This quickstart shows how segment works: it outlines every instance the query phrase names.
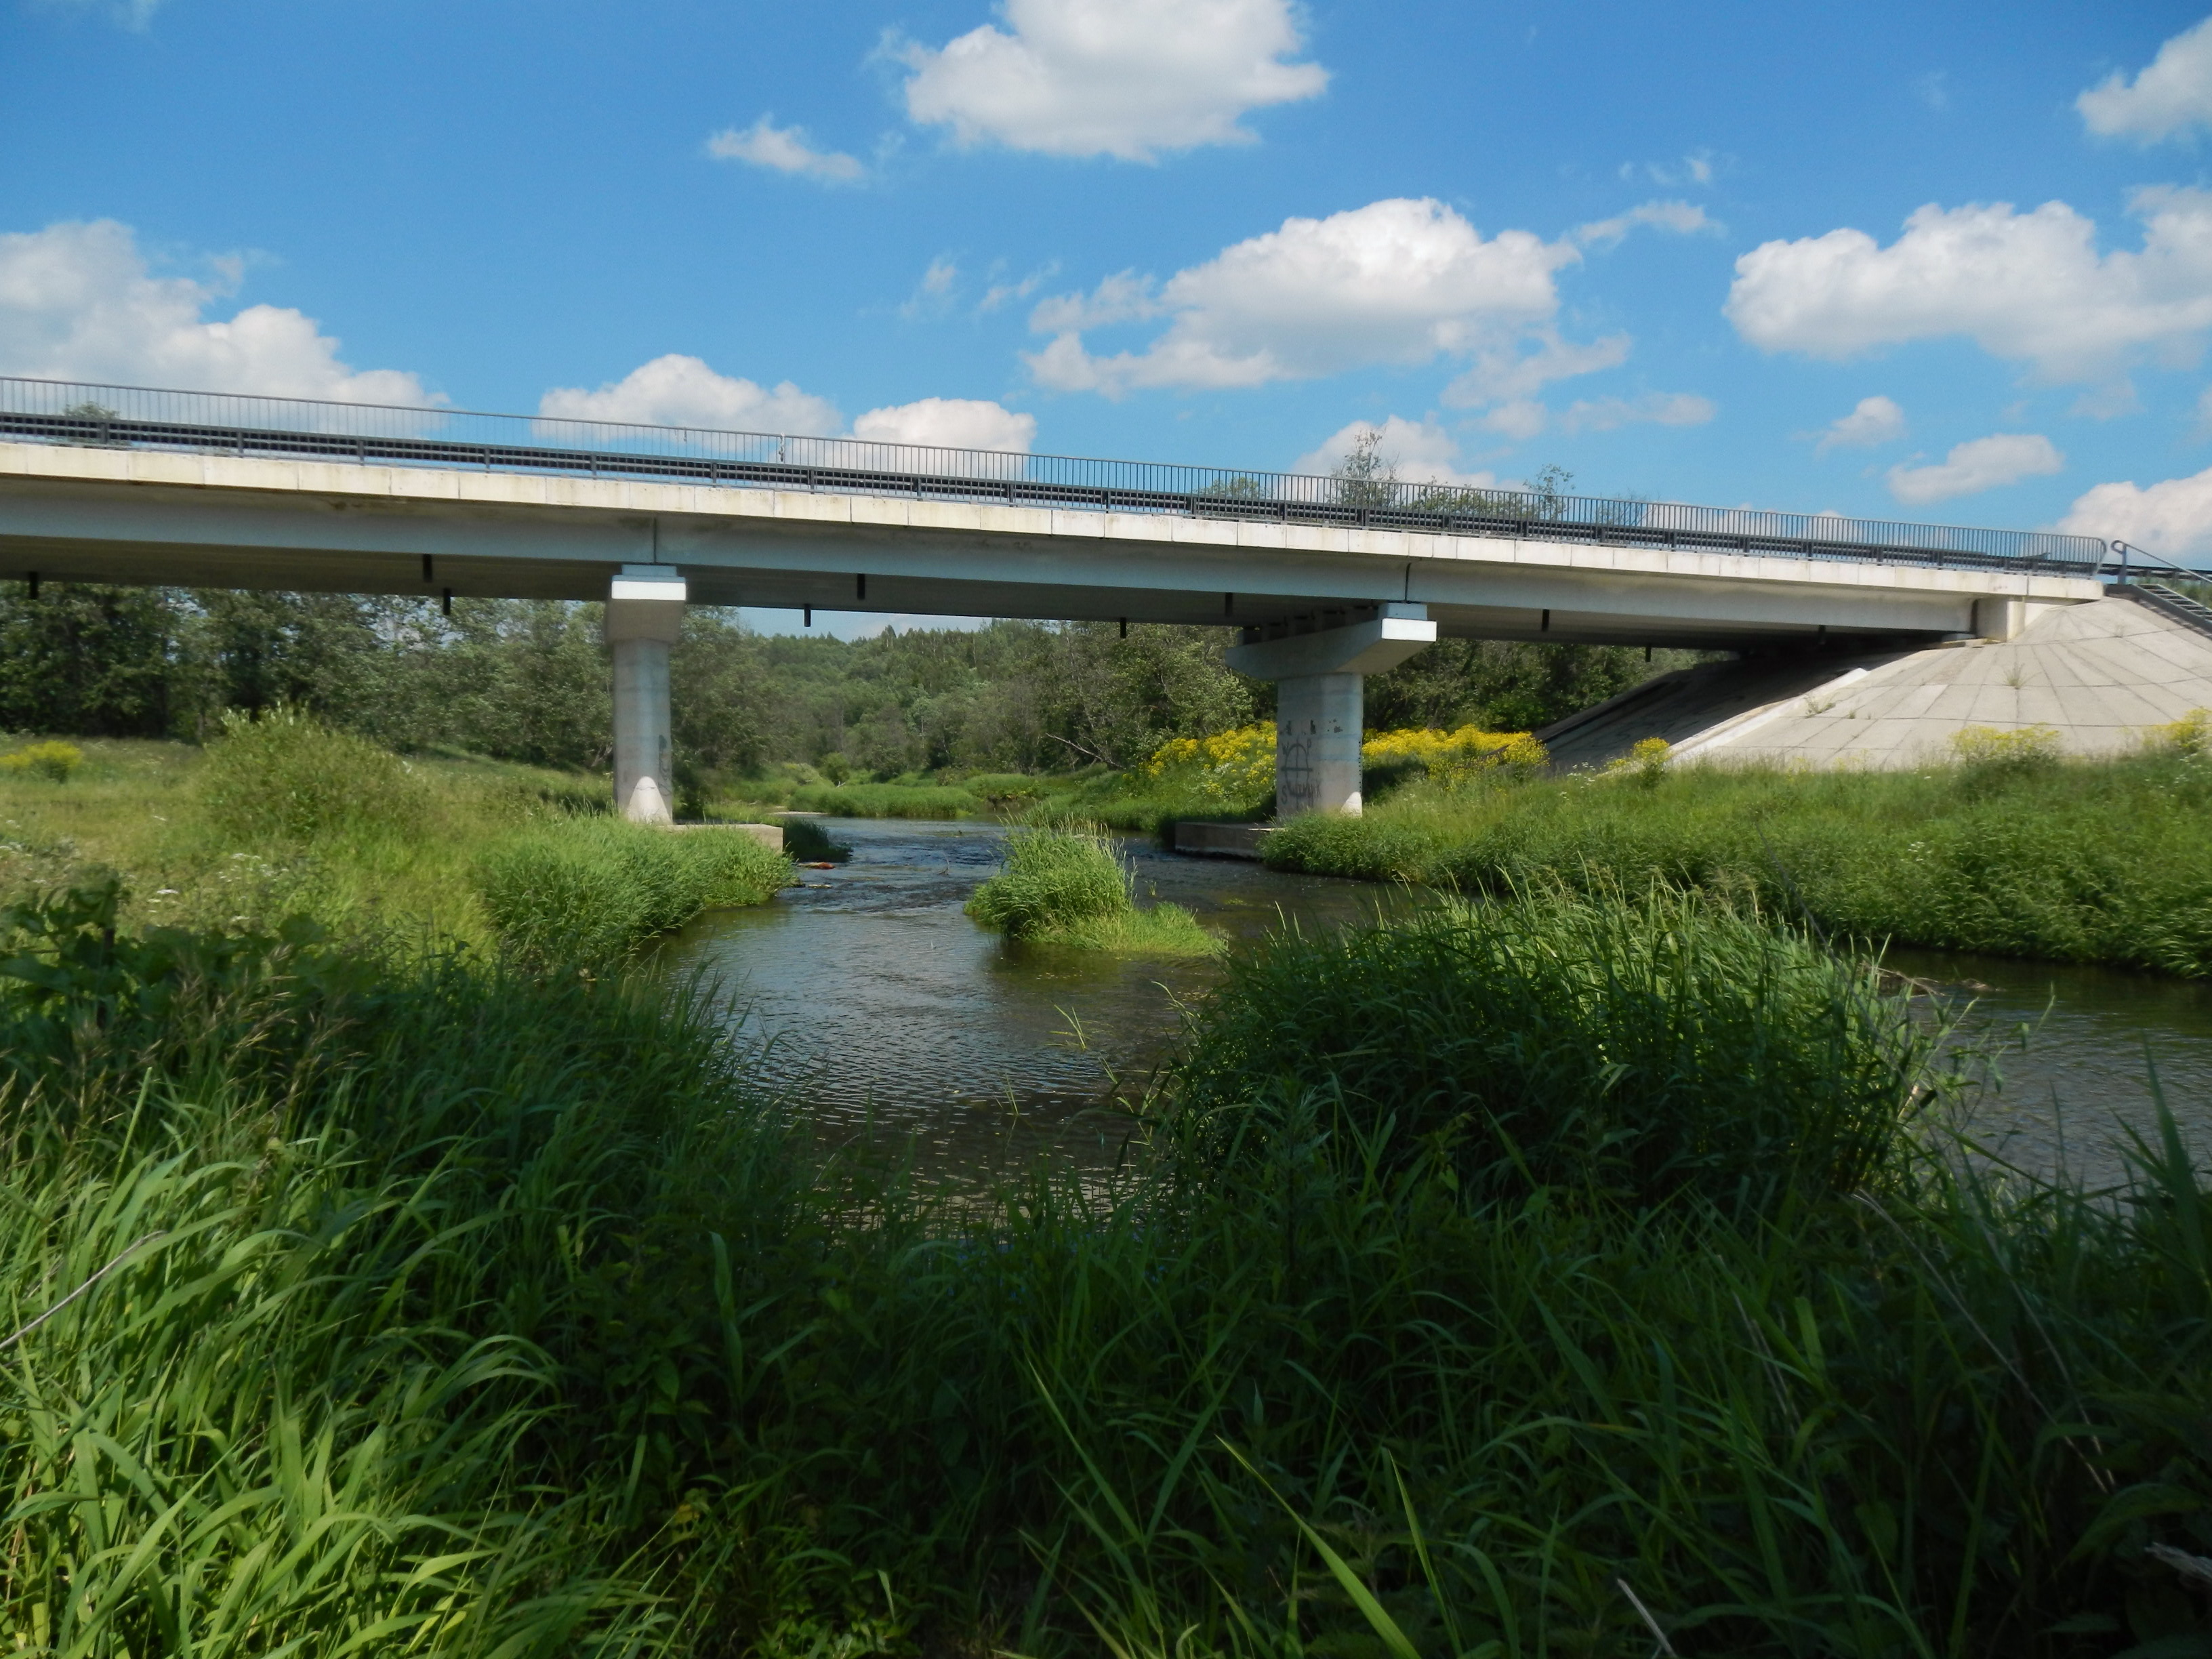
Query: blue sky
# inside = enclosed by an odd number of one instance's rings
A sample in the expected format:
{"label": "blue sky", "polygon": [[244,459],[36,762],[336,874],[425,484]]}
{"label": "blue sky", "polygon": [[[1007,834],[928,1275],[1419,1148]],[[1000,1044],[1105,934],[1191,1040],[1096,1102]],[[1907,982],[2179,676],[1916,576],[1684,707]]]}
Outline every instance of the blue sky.
{"label": "blue sky", "polygon": [[846,3],[239,4],[235,0],[0,0],[0,373],[828,432],[1262,467],[1322,465],[1369,422],[1407,477],[1514,481],[1556,462],[1587,491],[2024,527],[2061,524],[2185,554],[2212,554],[2212,404],[2203,349],[2212,329],[2212,21],[2194,4],[1288,4],[1278,0],[847,0]]}

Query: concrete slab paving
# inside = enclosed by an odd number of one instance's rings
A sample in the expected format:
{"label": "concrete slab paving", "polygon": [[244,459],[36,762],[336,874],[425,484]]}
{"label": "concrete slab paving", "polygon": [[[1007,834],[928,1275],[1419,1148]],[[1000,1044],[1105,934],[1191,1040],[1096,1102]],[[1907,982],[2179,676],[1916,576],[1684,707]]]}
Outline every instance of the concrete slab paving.
{"label": "concrete slab paving", "polygon": [[2054,728],[2063,751],[2089,756],[2129,752],[2159,726],[2212,705],[2212,638],[2119,592],[2090,604],[2042,611],[2016,638],[1862,656],[1759,656],[1684,671],[1661,678],[1540,733],[1561,770],[1602,765],[1646,737],[1663,737],[1695,763],[1911,767],[1948,758],[1958,732],[1970,726]]}

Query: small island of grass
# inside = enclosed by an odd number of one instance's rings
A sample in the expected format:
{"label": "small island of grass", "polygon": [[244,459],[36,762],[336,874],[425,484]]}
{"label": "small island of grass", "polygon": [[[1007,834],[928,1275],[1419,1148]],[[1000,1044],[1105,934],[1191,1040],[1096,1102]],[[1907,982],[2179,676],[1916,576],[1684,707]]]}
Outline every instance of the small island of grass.
{"label": "small island of grass", "polygon": [[971,917],[1012,939],[1126,953],[1190,956],[1217,955],[1223,946],[1188,910],[1170,902],[1139,909],[1134,900],[1132,872],[1104,836],[1080,831],[1035,830],[1017,832],[1010,840],[1001,872],[979,887],[965,908]]}

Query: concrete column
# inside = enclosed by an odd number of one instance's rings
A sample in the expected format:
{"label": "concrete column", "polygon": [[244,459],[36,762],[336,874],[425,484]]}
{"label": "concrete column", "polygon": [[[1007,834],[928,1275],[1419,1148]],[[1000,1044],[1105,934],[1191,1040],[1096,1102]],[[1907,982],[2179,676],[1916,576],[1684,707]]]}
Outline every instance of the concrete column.
{"label": "concrete column", "polygon": [[2004,642],[2014,638],[2021,631],[2027,619],[2027,605],[2020,599],[1991,597],[1974,599],[1972,608],[1973,632],[1981,639]]}
{"label": "concrete column", "polygon": [[1277,683],[1276,766],[1278,816],[1284,817],[1316,811],[1358,815],[1362,811],[1364,675],[1344,672],[1286,677]]}
{"label": "concrete column", "polygon": [[1226,665],[1241,674],[1278,681],[1276,774],[1278,817],[1322,811],[1355,815],[1361,813],[1364,675],[1392,668],[1437,638],[1437,629],[1420,605],[1382,602],[1248,629],[1242,642],[1226,653]]}
{"label": "concrete column", "polygon": [[669,666],[671,648],[679,635],[687,591],[684,579],[671,566],[625,565],[612,582],[606,610],[606,635],[612,653],[615,795],[617,810],[630,821],[663,824],[672,823],[672,722]]}

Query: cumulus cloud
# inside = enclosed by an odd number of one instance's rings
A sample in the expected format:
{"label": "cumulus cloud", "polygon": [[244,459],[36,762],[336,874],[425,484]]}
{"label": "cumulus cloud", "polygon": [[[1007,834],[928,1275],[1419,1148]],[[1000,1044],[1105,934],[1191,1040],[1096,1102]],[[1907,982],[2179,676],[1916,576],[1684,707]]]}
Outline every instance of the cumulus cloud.
{"label": "cumulus cloud", "polygon": [[204,313],[234,289],[242,262],[233,258],[223,278],[210,282],[153,275],[131,228],[113,221],[58,223],[39,232],[0,234],[0,373],[37,378],[182,387],[190,389],[420,406],[436,403],[414,374],[394,370],[356,371],[339,358],[341,343],[298,309],[260,304],[245,307],[227,319],[210,319]]}
{"label": "cumulus cloud", "polygon": [[2212,468],[2192,476],[2164,481],[2140,488],[2131,481],[2099,483],[2081,495],[2057,526],[2059,531],[2128,542],[2168,558],[2183,558],[2212,554]]}
{"label": "cumulus cloud", "polygon": [[2136,191],[2130,210],[2145,222],[2141,251],[2096,252],[2094,222],[2058,200],[2021,214],[2008,204],[1922,207],[1909,217],[1903,235],[1886,248],[1853,228],[1792,241],[1770,241],[1741,257],[1724,313],[1743,338],[1759,348],[1838,360],[1904,342],[1964,335],[1996,356],[2025,364],[2037,378],[2051,382],[2113,381],[2144,356],[2173,366],[2193,361],[2212,322],[2212,191],[2158,186]]}
{"label": "cumulus cloud", "polygon": [[578,388],[551,388],[541,398],[538,414],[546,417],[825,436],[837,430],[842,420],[835,404],[785,381],[769,390],[747,379],[721,375],[696,356],[669,353],[644,364],[618,381],[605,383],[593,392]]}
{"label": "cumulus cloud", "polygon": [[1815,453],[1824,453],[1838,447],[1875,447],[1905,437],[1908,427],[1902,408],[1888,397],[1877,395],[1861,399],[1851,412],[1833,421],[1820,437]]}
{"label": "cumulus cloud", "polygon": [[2131,137],[2146,145],[2197,125],[2212,125],[2212,17],[2163,43],[2153,62],[2130,80],[2117,70],[2098,86],[2081,92],[2075,106],[2089,131],[2104,136]]}
{"label": "cumulus cloud", "polygon": [[1887,482],[1894,498],[1908,505],[1924,505],[2014,483],[2029,477],[2055,474],[2063,469],[2065,459],[2047,438],[2039,434],[2005,434],[1966,441],[1951,448],[1943,464],[1917,466],[1900,465],[1889,470]]}
{"label": "cumulus cloud", "polygon": [[1036,422],[1033,416],[1009,410],[993,401],[933,398],[871,410],[856,418],[848,434],[836,404],[786,381],[769,389],[746,378],[722,375],[696,356],[671,353],[647,362],[622,379],[596,389],[555,388],[540,398],[540,416],[811,436],[848,435],[871,441],[1027,452],[1034,442]]}
{"label": "cumulus cloud", "polygon": [[718,160],[738,161],[789,175],[830,183],[849,183],[862,178],[866,169],[856,158],[843,153],[815,149],[803,129],[796,126],[779,129],[774,125],[772,115],[763,113],[749,129],[729,128],[713,134],[707,142],[708,155]]}
{"label": "cumulus cloud", "polygon": [[[1436,200],[1389,199],[1321,219],[1291,217],[1278,229],[1239,243],[1158,285],[1131,272],[1106,279],[1092,295],[1048,299],[1032,313],[1032,329],[1056,336],[1044,349],[1026,358],[1039,383],[1059,391],[1097,391],[1110,396],[1144,387],[1243,387],[1325,375],[1372,363],[1419,364],[1443,356],[1508,349],[1522,333],[1547,325],[1559,305],[1553,272],[1581,257],[1570,243],[1547,243],[1528,232],[1506,229],[1487,241],[1459,214]],[[1095,356],[1082,343],[1083,330],[1161,315],[1172,319],[1143,351]]]}
{"label": "cumulus cloud", "polygon": [[1292,472],[1322,476],[1333,472],[1368,434],[1376,434],[1376,454],[1396,478],[1416,483],[1432,483],[1466,488],[1494,488],[1498,481],[1490,471],[1462,471],[1459,441],[1433,421],[1414,422],[1393,415],[1379,423],[1360,420],[1346,424],[1293,463]]}
{"label": "cumulus cloud", "polygon": [[853,422],[852,436],[873,441],[1027,453],[1034,443],[1036,423],[1031,414],[1010,410],[994,401],[930,397],[912,403],[871,410]]}
{"label": "cumulus cloud", "polygon": [[1583,247],[1614,246],[1632,228],[1644,226],[1685,234],[1705,231],[1720,233],[1724,228],[1707,216],[1703,208],[1678,199],[1644,203],[1620,215],[1583,225],[1572,233],[1572,240]]}
{"label": "cumulus cloud", "polygon": [[1287,61],[1303,45],[1290,0],[1006,0],[1000,9],[1007,29],[986,24],[935,49],[911,43],[893,50],[912,72],[904,87],[908,112],[919,124],[947,125],[963,146],[994,141],[1012,149],[1069,156],[1107,155],[1146,162],[1164,151],[1253,141],[1238,119],[1249,110],[1318,96],[1328,74],[1317,64]]}

